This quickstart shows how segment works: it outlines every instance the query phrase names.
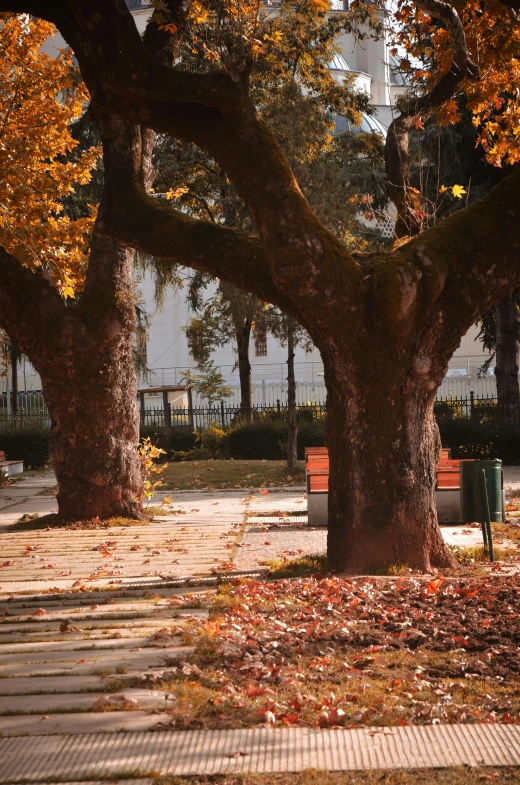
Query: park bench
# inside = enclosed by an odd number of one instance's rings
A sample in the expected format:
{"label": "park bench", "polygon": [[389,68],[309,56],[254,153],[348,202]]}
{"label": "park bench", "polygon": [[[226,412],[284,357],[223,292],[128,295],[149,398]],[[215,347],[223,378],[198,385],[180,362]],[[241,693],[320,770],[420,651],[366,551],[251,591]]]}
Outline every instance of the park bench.
{"label": "park bench", "polygon": [[[306,481],[309,524],[316,526],[326,526],[328,522],[328,492],[329,462],[328,451],[326,447],[310,447],[305,450]],[[443,448],[441,452],[441,457],[436,467],[436,483],[435,492],[438,515],[441,522],[455,522],[460,520],[460,460],[451,459],[451,450]]]}
{"label": "park bench", "polygon": [[4,451],[0,451],[0,471],[8,476],[8,477],[23,472],[23,461],[10,461],[6,460],[6,456]]}

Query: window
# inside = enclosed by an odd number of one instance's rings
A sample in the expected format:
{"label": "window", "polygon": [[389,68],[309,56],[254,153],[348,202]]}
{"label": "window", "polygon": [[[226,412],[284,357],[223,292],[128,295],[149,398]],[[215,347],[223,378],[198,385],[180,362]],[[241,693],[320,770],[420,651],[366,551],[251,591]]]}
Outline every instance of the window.
{"label": "window", "polygon": [[267,356],[267,334],[266,330],[265,325],[261,324],[257,324],[255,327],[255,357],[262,357]]}

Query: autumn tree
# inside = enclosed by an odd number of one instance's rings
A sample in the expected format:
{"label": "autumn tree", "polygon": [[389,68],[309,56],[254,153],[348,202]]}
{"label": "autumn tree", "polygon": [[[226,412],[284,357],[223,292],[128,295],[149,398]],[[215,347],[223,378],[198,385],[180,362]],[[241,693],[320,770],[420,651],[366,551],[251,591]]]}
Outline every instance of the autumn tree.
{"label": "autumn tree", "polygon": [[[216,2],[184,4],[162,0],[152,22],[162,28],[179,47],[175,67],[158,61],[142,41],[122,0],[48,0],[43,6],[35,0],[0,0],[0,9],[30,12],[56,23],[73,49],[98,111],[113,124],[109,143],[105,142],[105,192],[100,214],[99,230],[154,256],[216,275],[278,306],[305,327],[323,357],[327,390],[327,443],[331,457],[328,547],[332,567],[365,570],[398,561],[422,570],[454,563],[437,526],[434,492],[435,465],[441,448],[433,414],[434,395],[461,337],[478,316],[519,284],[518,237],[520,174],[517,168],[483,199],[390,251],[353,253],[329,231],[306,200],[279,145],[255,103],[250,88],[259,41],[265,46],[269,34],[276,52],[276,15],[259,13],[256,4]],[[443,35],[443,60],[419,97],[405,105],[385,145],[390,183],[397,203],[407,187],[408,134],[416,119],[445,103],[458,91],[484,85],[483,104],[494,106],[500,98],[478,71],[478,60],[485,60],[485,71],[504,75],[499,90],[511,85],[510,74],[516,67],[517,13],[499,2],[484,3],[489,27],[474,36],[473,20],[461,19],[454,7],[439,0],[419,0],[410,7]],[[247,207],[255,235],[198,219],[148,196],[142,163],[143,141],[138,124],[200,147],[224,170]],[[183,66],[182,51],[192,51],[207,46],[208,64],[203,70]],[[316,2],[297,6],[325,20],[327,8]],[[505,125],[501,138],[509,149],[518,149],[512,127]],[[14,283],[9,292],[1,281],[2,302],[11,302],[20,290]],[[502,109],[514,115],[517,106],[505,94]],[[352,13],[375,14],[374,6],[359,4]],[[506,22],[510,31],[503,47],[496,46]],[[348,28],[353,16],[340,23]]]}
{"label": "autumn tree", "polygon": [[[334,135],[335,113],[345,117],[353,124],[360,121],[360,110],[372,111],[367,94],[356,91],[348,78],[341,87],[331,78],[328,66],[334,59],[337,35],[342,29],[342,18],[325,19],[322,14],[309,13],[309,8],[285,3],[277,11],[276,24],[266,29],[257,42],[257,56],[250,82],[251,92],[285,153],[302,190],[327,226],[352,247],[365,248],[368,240],[359,219],[363,195],[376,190],[376,200],[384,201],[384,184],[381,180],[383,140],[377,134],[344,132],[339,139]],[[246,205],[224,169],[203,149],[194,144],[160,134],[155,146],[153,159],[157,174],[154,189],[157,197],[171,202],[192,216],[242,231],[253,231],[251,218]],[[249,354],[250,338],[256,321],[260,324],[267,305],[254,295],[207,274],[195,273],[189,284],[189,302],[195,314],[186,328],[190,351],[196,362],[206,362],[215,348],[231,343],[236,353],[241,393],[241,408],[248,420],[252,410],[252,374]],[[185,67],[207,67],[208,42],[195,35],[190,50],[185,52]],[[160,264],[155,269],[159,298],[170,279]],[[154,272],[153,263],[147,267]]]}
{"label": "autumn tree", "polygon": [[[236,352],[239,375],[241,399],[240,407],[247,421],[251,418],[252,406],[252,373],[249,355],[250,339],[257,315],[261,312],[263,305],[255,296],[239,289],[229,282],[216,280],[211,276],[196,274],[190,283],[189,296],[190,305],[196,314],[186,326],[186,333],[191,354],[197,363],[208,361],[216,348],[231,344]],[[211,296],[204,296],[207,286],[216,287]]]}
{"label": "autumn tree", "polygon": [[39,373],[51,419],[50,455],[57,476],[59,513],[65,518],[119,515],[140,516],[143,473],[135,450],[139,437],[132,349],[134,309],[131,275],[134,251],[98,233],[95,207],[77,196],[83,187],[90,194],[91,175],[102,151],[95,145],[79,145],[71,125],[80,126],[88,94],[69,51],[50,56],[41,49],[57,31],[50,22],[2,14],[0,34],[0,167],[3,175],[0,181],[0,326],[10,335],[10,345],[24,352]]}

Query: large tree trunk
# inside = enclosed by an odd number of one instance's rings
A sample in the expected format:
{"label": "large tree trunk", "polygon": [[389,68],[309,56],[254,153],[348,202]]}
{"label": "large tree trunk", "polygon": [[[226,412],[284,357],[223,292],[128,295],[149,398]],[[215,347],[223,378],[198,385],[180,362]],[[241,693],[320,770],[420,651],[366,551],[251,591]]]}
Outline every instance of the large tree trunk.
{"label": "large tree trunk", "polygon": [[375,378],[365,379],[335,355],[333,363],[325,361],[325,373],[328,391],[326,437],[330,458],[328,554],[332,569],[369,572],[396,564],[426,571],[434,567],[452,566],[455,562],[444,543],[438,524],[434,494],[435,466],[440,454],[440,437],[433,413],[434,392],[437,385],[408,384],[399,367],[395,367],[392,379],[387,366],[376,389]]}
{"label": "large tree trunk", "polygon": [[[49,339],[46,350],[33,359],[29,348],[27,352],[40,374],[45,397],[51,416],[50,458],[57,476],[59,516],[64,519],[109,518],[115,515],[134,518],[142,517],[143,471],[136,449],[139,441],[139,420],[136,397],[136,382],[132,348],[134,309],[130,290],[131,274],[134,252],[109,239],[94,237],[91,250],[90,271],[99,275],[94,286],[87,285],[79,303],[66,311],[54,334]],[[110,288],[116,293],[117,303],[113,303]]]}
{"label": "large tree trunk", "polygon": [[252,377],[251,366],[249,356],[249,350],[251,327],[249,323],[236,329],[237,353],[240,385],[241,397],[241,403],[240,405],[245,421],[250,422],[252,418]]}
{"label": "large tree trunk", "polygon": [[287,343],[288,353],[287,357],[288,375],[288,433],[287,456],[287,462],[289,471],[296,471],[297,467],[297,433],[296,388],[294,364],[295,353],[294,348],[294,327],[290,316],[288,322],[288,338]]}
{"label": "large tree trunk", "polygon": [[520,331],[519,316],[514,294],[510,294],[499,301],[496,307],[496,363],[495,372],[497,387],[499,418],[501,422],[520,422],[519,352],[519,337]]}

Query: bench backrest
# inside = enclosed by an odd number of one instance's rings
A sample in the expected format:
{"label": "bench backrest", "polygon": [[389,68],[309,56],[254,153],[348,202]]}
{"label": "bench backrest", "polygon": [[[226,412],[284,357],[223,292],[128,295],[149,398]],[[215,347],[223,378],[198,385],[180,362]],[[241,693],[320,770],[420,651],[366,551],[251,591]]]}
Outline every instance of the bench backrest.
{"label": "bench backrest", "polygon": [[5,461],[6,459],[5,453],[4,451],[0,451],[0,461]]}

